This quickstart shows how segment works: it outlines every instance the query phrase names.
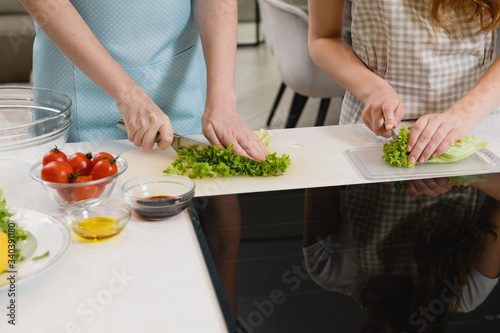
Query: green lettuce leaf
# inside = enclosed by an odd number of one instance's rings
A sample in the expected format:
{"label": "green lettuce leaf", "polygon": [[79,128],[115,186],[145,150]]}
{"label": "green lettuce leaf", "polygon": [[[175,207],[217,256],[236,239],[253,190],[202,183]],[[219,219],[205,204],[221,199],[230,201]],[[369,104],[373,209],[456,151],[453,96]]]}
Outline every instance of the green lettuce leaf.
{"label": "green lettuce leaf", "polygon": [[[471,155],[477,151],[487,146],[488,141],[471,135],[466,136],[466,137],[459,139],[447,150],[444,153],[437,157],[430,157],[426,163],[450,163],[458,161]],[[407,143],[412,126],[406,130],[403,126],[398,134],[399,140],[401,144],[401,149],[395,141],[391,140],[383,146],[383,154],[382,158],[385,159],[387,164],[408,167],[413,167],[420,162],[412,163],[408,161],[409,152],[407,152]]]}
{"label": "green lettuce leaf", "polygon": [[[198,146],[184,147],[179,147],[177,151],[177,159],[168,167],[163,172],[167,174],[187,175],[193,179],[198,178],[224,176],[227,177],[238,175],[254,177],[265,177],[276,176],[280,173],[284,173],[291,163],[289,156],[284,153],[281,157],[274,153],[269,153],[264,161],[259,162],[239,155],[232,152],[233,144],[228,147],[223,149],[218,146],[208,146],[199,151]],[[261,129],[257,134],[259,138],[267,147],[272,138],[265,130]]]}
{"label": "green lettuce leaf", "polygon": [[259,139],[264,145],[267,149],[270,142],[271,142],[273,138],[272,137],[266,130],[262,129],[260,129],[257,134],[256,134]]}
{"label": "green lettuce leaf", "polygon": [[403,126],[397,135],[401,145],[401,148],[396,141],[392,140],[384,144],[383,149],[383,154],[382,158],[385,159],[388,166],[393,164],[402,167],[414,167],[416,163],[410,163],[408,160],[409,152],[407,152],[407,143],[410,133],[411,127],[408,128],[408,132]]}
{"label": "green lettuce leaf", "polygon": [[456,140],[454,144],[449,147],[444,153],[437,157],[430,157],[426,163],[446,163],[455,162],[471,155],[477,151],[487,146],[488,142],[487,140],[481,139],[471,135],[466,136],[466,137]]}

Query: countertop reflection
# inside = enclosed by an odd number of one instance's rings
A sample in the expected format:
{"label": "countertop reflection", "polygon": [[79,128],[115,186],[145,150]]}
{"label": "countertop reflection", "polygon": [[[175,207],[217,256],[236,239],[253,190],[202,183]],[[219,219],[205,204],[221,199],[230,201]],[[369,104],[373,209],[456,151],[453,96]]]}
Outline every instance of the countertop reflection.
{"label": "countertop reflection", "polygon": [[497,236],[500,223],[500,173],[466,177],[441,178],[269,192],[200,198],[195,203],[203,232],[200,240],[222,308],[232,332],[498,332],[500,328],[500,292],[497,285],[500,268],[500,240]]}

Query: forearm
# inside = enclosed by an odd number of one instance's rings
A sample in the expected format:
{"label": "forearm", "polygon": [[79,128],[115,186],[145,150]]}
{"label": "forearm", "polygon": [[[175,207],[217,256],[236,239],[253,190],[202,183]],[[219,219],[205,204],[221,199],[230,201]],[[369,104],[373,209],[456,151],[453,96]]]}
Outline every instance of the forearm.
{"label": "forearm", "polygon": [[364,102],[372,95],[374,90],[380,89],[380,87],[389,87],[388,83],[368,69],[358,57],[343,40],[342,36],[344,5],[344,0],[309,0],[309,7],[310,20],[309,33],[309,50],[312,58],[316,65],[343,87]]}
{"label": "forearm", "polygon": [[497,58],[472,89],[468,92],[450,108],[448,112],[458,112],[466,122],[476,125],[496,108],[500,105],[498,97],[500,94],[500,60]]}
{"label": "forearm", "polygon": [[236,103],[235,80],[234,76],[237,41],[237,0],[197,0],[196,3],[199,28],[207,70],[207,101],[216,101],[221,99],[230,100],[234,105],[234,110]]}
{"label": "forearm", "polygon": [[99,42],[85,22],[70,2],[69,0],[20,0],[21,3],[56,46],[84,73],[94,82],[113,98],[117,101],[120,101],[126,93],[135,87],[135,83]]}

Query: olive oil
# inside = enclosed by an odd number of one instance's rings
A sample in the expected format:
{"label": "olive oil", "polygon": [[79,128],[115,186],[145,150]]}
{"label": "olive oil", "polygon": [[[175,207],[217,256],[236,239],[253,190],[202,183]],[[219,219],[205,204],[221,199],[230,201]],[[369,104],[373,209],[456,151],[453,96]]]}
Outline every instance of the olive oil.
{"label": "olive oil", "polygon": [[114,236],[120,232],[123,228],[124,224],[120,225],[120,221],[116,218],[103,216],[93,217],[81,220],[75,223],[73,230],[81,237],[88,240],[92,240],[96,241],[106,239]]}

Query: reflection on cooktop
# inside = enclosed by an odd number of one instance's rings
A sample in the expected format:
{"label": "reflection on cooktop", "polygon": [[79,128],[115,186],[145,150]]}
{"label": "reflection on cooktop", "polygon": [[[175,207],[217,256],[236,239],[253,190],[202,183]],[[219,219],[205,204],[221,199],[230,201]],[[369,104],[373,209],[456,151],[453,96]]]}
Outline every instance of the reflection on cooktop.
{"label": "reflection on cooktop", "polygon": [[497,283],[500,270],[500,239],[497,235],[500,222],[500,173],[476,177],[432,179],[247,194],[201,199],[205,204],[199,214],[210,253],[207,264],[214,267],[213,280],[231,331],[240,332],[500,332],[500,288]]}

